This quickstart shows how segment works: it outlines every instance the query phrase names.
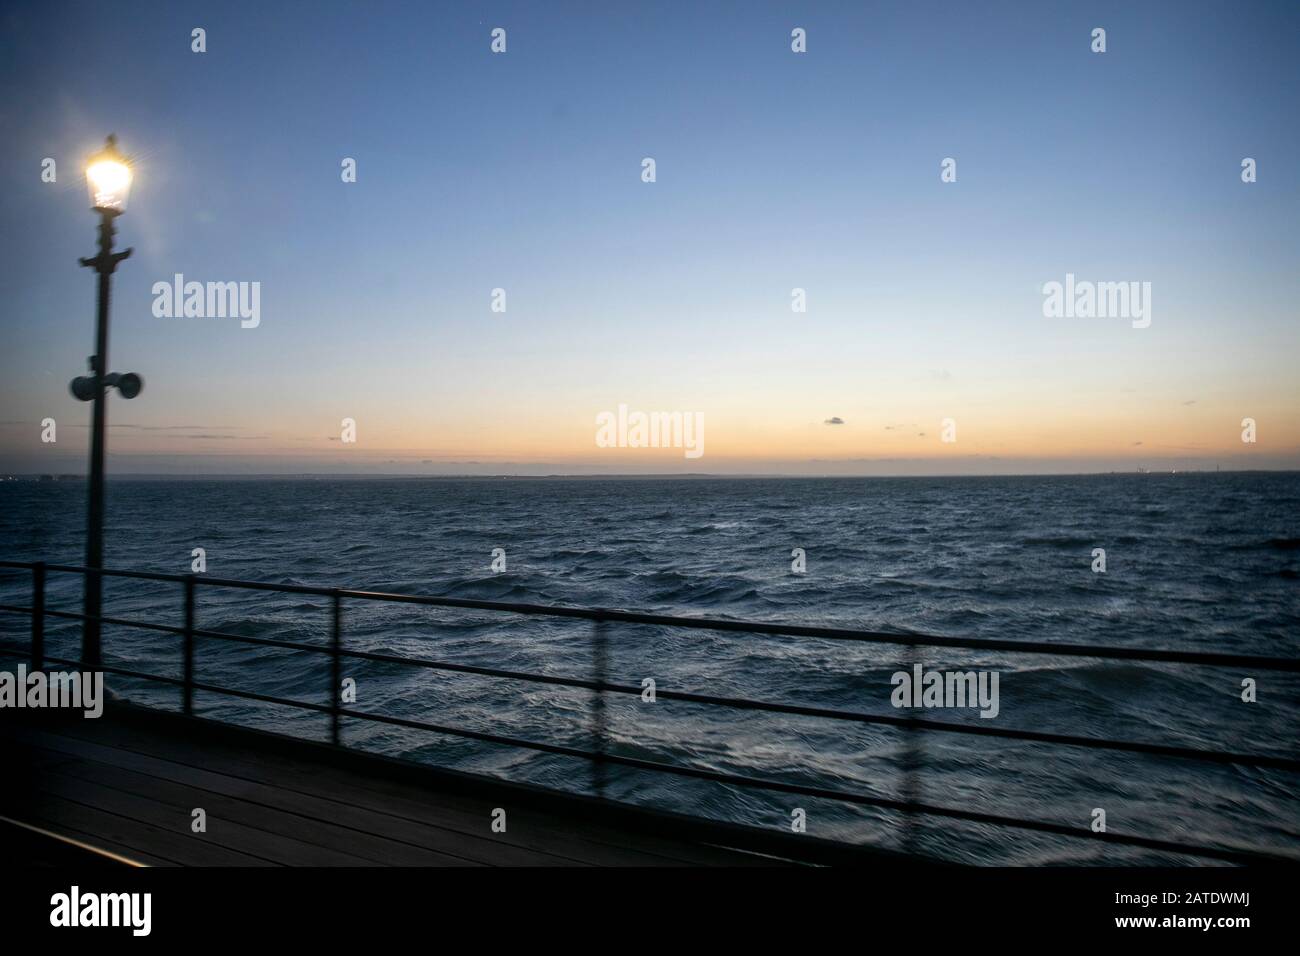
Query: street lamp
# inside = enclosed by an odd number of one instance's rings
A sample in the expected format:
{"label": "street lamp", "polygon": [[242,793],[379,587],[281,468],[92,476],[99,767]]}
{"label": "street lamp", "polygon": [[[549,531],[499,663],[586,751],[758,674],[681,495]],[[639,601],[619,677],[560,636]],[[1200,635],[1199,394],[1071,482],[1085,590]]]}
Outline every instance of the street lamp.
{"label": "street lamp", "polygon": [[76,377],[71,384],[72,393],[80,400],[93,402],[87,536],[84,589],[82,665],[90,670],[101,665],[101,628],[102,580],[99,573],[103,560],[104,482],[106,415],[105,390],[115,386],[129,400],[139,394],[143,384],[138,374],[107,373],[108,329],[110,278],[118,263],[131,255],[131,248],[119,253],[113,253],[114,219],[124,211],[132,180],[131,163],[118,151],[115,136],[109,135],[103,150],[91,157],[85,171],[92,208],[100,217],[97,256],[79,259],[81,266],[93,268],[98,274],[98,302],[95,353],[88,361],[91,376]]}
{"label": "street lamp", "polygon": [[110,210],[119,214],[124,211],[132,180],[132,173],[129,162],[117,149],[115,136],[109,135],[104,149],[90,158],[86,169],[87,183],[90,193],[92,208],[98,211]]}

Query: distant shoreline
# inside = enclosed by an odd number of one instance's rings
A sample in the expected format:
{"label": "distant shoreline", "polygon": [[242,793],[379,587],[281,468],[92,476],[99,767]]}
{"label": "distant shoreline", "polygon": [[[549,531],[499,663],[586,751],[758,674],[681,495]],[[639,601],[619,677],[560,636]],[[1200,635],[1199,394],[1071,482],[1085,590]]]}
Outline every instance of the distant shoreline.
{"label": "distant shoreline", "polygon": [[[644,473],[614,474],[558,474],[536,475],[499,474],[490,475],[470,474],[421,475],[374,473],[362,474],[328,473],[202,474],[146,474],[108,475],[108,481],[298,481],[304,480],[347,481],[546,481],[691,480],[777,480],[818,481],[975,479],[1129,477],[1164,477],[1184,475],[1300,475],[1300,469],[1242,469],[1217,471],[1205,469],[1162,470],[983,474],[817,475],[778,473],[725,474],[705,473],[668,474]],[[57,484],[85,483],[85,475],[0,474],[0,482],[15,481]]]}

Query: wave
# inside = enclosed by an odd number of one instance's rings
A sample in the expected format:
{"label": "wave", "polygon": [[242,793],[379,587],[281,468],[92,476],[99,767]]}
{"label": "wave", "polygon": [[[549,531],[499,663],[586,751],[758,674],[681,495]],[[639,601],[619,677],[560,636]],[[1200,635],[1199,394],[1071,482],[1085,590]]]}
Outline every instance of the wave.
{"label": "wave", "polygon": [[1065,535],[1049,535],[1045,536],[1033,536],[1022,538],[1021,543],[1025,545],[1060,548],[1064,549],[1089,548],[1098,546],[1096,537],[1089,537]]}
{"label": "wave", "polygon": [[[486,482],[266,481],[254,509],[241,482],[112,482],[113,566],[184,572],[191,542],[208,545],[212,576],[500,601],[603,607],[940,635],[1282,655],[1295,654],[1299,476],[1260,474],[1170,483],[1146,492],[1126,477],[890,480],[554,482],[514,483],[506,496]],[[1300,678],[1279,673],[1260,683],[1260,707],[1242,706],[1239,673],[1210,668],[819,640],[642,626],[609,627],[608,677],[631,687],[652,675],[664,689],[890,714],[891,673],[913,658],[942,669],[999,669],[1001,712],[993,721],[965,712],[926,711],[935,720],[1275,754],[1293,742]],[[659,759],[844,786],[866,782],[895,793],[913,741],[923,756],[923,795],[935,803],[1039,811],[1041,818],[1075,819],[1082,791],[1152,836],[1181,825],[1251,844],[1276,821],[1296,819],[1285,774],[1081,748],[1052,748],[960,734],[912,735],[897,728],[660,701],[651,707],[628,695],[609,698],[605,712],[615,749]],[[593,671],[591,622],[347,600],[343,620],[348,647],[542,674],[588,677]],[[588,747],[590,693],[358,660],[353,662],[365,707],[402,717]],[[497,771],[518,782],[585,788],[588,771],[569,759],[359,722],[348,733],[381,753],[407,753],[446,767]],[[78,564],[85,527],[57,484],[0,482],[0,556]],[[200,627],[320,645],[328,639],[328,598],[201,588]],[[258,692],[318,700],[328,678],[328,657],[201,639],[196,662],[202,678]],[[772,796],[624,769],[609,771],[610,794],[750,824],[773,806]],[[935,826],[922,836],[955,859],[1007,862],[1065,858],[1048,837],[1011,841],[978,832],[950,840]],[[106,654],[143,672],[176,674],[180,659],[176,639],[122,628],[106,636]],[[175,623],[180,609],[176,588],[110,586],[106,610],[126,618]],[[818,811],[819,832],[897,834],[898,821],[874,811],[828,806]],[[204,694],[204,707],[269,729],[299,729],[284,708]],[[175,688],[122,681],[132,697],[174,708]],[[31,598],[29,577],[2,575],[0,601],[23,605]],[[51,575],[51,605],[78,607],[79,587]],[[75,627],[51,620],[51,641],[75,646]],[[489,550],[506,548],[510,570],[489,574]],[[1089,552],[1107,548],[1108,574],[1091,573]],[[807,574],[790,573],[793,547],[807,549]]]}
{"label": "wave", "polygon": [[1300,550],[1300,538],[1290,537],[1274,537],[1261,540],[1236,544],[1229,546],[1231,550],[1240,551],[1262,550],[1281,551],[1295,551]]}

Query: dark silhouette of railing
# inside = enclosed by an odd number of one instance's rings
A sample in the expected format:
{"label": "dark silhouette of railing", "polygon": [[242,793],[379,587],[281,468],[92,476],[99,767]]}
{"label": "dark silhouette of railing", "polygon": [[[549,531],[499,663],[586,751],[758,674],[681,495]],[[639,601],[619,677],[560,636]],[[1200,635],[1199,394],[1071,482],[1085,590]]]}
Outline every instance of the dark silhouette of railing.
{"label": "dark silhouette of railing", "polygon": [[[192,716],[194,690],[328,714],[331,743],[340,747],[342,717],[404,727],[591,761],[593,792],[604,797],[607,764],[665,773],[739,787],[753,787],[918,815],[932,816],[1239,863],[1296,861],[1251,848],[1197,845],[963,809],[702,769],[608,753],[605,730],[604,693],[642,695],[643,687],[607,681],[607,625],[618,623],[895,645],[1238,668],[1250,671],[1300,672],[1300,659],[1224,653],[935,636],[799,625],[365,591],[122,570],[95,571],[84,567],[36,562],[0,561],[0,568],[31,571],[32,605],[0,604],[0,611],[31,615],[30,659],[35,670],[47,662],[76,667],[80,662],[45,655],[43,622],[49,617],[86,622],[88,615],[46,608],[46,573],[55,572],[182,584],[185,615],[183,628],[104,615],[97,622],[182,636],[183,669],[181,679],[99,664],[95,671],[179,686],[184,714]],[[593,746],[590,750],[387,715],[343,709],[340,694],[343,658],[585,689],[593,691]],[[547,675],[350,649],[343,646],[342,605],[344,599],[466,609],[593,621],[593,679]],[[1300,771],[1300,760],[1295,758],[986,726],[703,694],[655,688],[657,699],[928,731],[1133,753],[1214,763]],[[195,637],[329,655],[331,660],[328,703],[318,704],[199,682],[194,679]],[[196,586],[322,596],[330,599],[331,621],[329,646],[206,630],[195,626]],[[0,650],[22,655],[21,646],[0,643]]]}

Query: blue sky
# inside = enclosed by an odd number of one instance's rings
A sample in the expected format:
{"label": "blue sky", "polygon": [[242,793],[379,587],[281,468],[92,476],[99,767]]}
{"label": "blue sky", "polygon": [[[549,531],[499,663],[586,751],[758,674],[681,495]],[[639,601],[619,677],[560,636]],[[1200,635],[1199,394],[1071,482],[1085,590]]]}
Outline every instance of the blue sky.
{"label": "blue sky", "polygon": [[[136,162],[136,183],[119,238],[136,251],[115,277],[111,367],[145,375],[144,395],[110,412],[112,471],[847,471],[1087,470],[1214,460],[1240,466],[1300,466],[1297,304],[1300,7],[1293,3],[339,4],[11,4],[0,15],[7,228],[1,235],[0,471],[73,471],[83,467],[88,410],[66,392],[91,350],[94,278],[75,261],[94,247],[80,164],[110,131]],[[621,404],[704,413],[712,452],[699,461],[592,446],[593,415]],[[1043,319],[1041,285],[1069,273],[1101,281],[1151,281],[1153,325]],[[178,272],[195,281],[260,281],[262,323],[153,317],[151,285]],[[1245,450],[1234,438],[1243,415],[1260,419],[1260,443]],[[956,447],[935,447],[940,415],[962,424]],[[345,415],[360,423],[356,448],[333,441]],[[39,442],[43,417],[60,422],[56,446]],[[507,29],[508,53],[489,52],[489,30]],[[1242,157],[1258,160],[1259,182],[1240,182]],[[790,312],[791,288],[807,289],[808,313]],[[958,182],[939,182],[942,158],[957,159]],[[357,159],[358,182],[340,182],[341,158]],[[790,52],[794,26],[808,30],[808,53]],[[1091,29],[1107,29],[1107,53],[1089,51]],[[42,158],[58,161],[58,183],[40,181]],[[507,289],[508,312],[488,310],[494,287]],[[191,52],[191,28],[207,30],[207,53]],[[657,182],[639,180],[645,156],[657,160]]]}

